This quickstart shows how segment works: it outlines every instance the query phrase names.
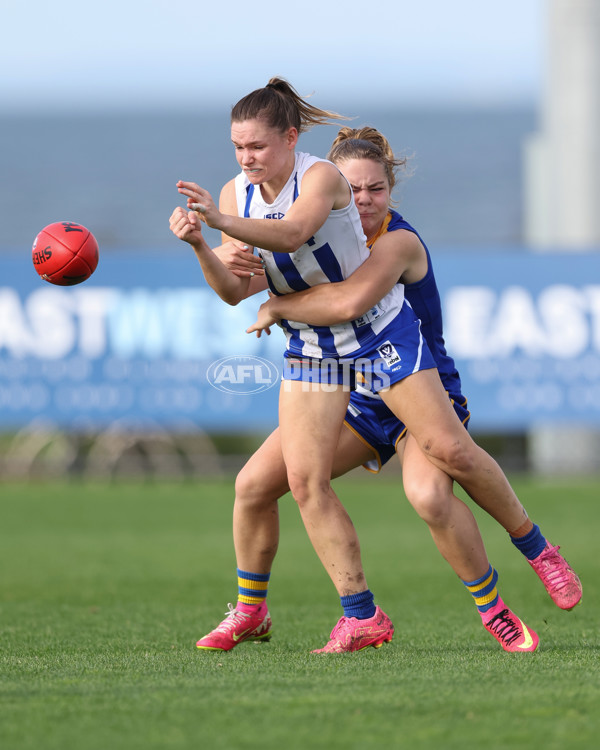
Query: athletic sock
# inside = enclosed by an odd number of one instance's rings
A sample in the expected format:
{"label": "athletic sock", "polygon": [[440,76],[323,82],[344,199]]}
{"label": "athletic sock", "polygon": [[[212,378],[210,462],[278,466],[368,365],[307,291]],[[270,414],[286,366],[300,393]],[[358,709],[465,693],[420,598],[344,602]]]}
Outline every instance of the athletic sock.
{"label": "athletic sock", "polygon": [[265,602],[267,595],[270,573],[266,574],[260,574],[244,571],[237,569],[238,583],[238,600],[236,608],[247,613],[253,612]]}
{"label": "athletic sock", "polygon": [[513,536],[514,532],[510,534],[511,541],[522,553],[527,559],[532,560],[539,556],[546,546],[547,541],[536,524],[534,524],[531,530],[523,536]]}
{"label": "athletic sock", "polygon": [[508,609],[500,596],[498,596],[497,599],[496,604],[494,605],[484,612],[479,612],[480,615],[484,624],[489,623],[496,615],[500,614],[503,610]]}
{"label": "athletic sock", "polygon": [[354,617],[358,619],[368,619],[375,615],[376,608],[374,604],[374,594],[368,589],[359,593],[340,597],[340,601],[343,608],[345,617]]}
{"label": "athletic sock", "polygon": [[481,577],[471,582],[463,581],[464,584],[473,597],[476,607],[483,619],[487,621],[489,617],[489,612],[495,608],[501,600],[497,590],[496,585],[498,578],[498,573],[490,564],[487,572]]}

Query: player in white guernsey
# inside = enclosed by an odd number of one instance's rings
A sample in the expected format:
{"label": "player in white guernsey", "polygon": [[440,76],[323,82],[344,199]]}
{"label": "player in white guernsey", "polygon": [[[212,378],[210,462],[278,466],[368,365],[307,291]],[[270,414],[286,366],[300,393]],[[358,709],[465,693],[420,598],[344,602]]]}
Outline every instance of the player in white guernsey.
{"label": "player in white guernsey", "polygon": [[[224,266],[202,237],[201,222],[220,230],[223,242],[236,239],[262,249],[274,276],[271,289],[279,294],[334,279],[343,280],[368,258],[366,242],[348,182],[331,162],[295,153],[298,135],[313,125],[328,122],[340,116],[309,106],[283,79],[272,79],[267,86],[244,97],[231,111],[231,136],[247,189],[252,191],[247,216],[239,208],[235,177],[222,188],[218,209],[208,191],[193,182],[178,182],[179,192],[188,197],[188,212],[179,206],[171,215],[170,226],[176,236],[192,245],[208,283],[231,305],[266,287],[265,277],[241,279]],[[393,624],[374,602],[361,565],[359,542],[351,520],[330,485],[333,457],[349,399],[345,369],[333,372],[333,382],[328,388],[306,389],[301,378],[314,374],[292,362],[280,392],[280,435],[289,483],[315,550],[348,608],[348,614],[362,620],[364,637],[355,649],[381,645],[392,638]],[[384,303],[369,318],[326,328],[289,324],[287,357],[325,355],[341,358],[368,345],[384,344],[378,321],[383,318],[406,330],[407,356],[414,359],[413,367],[436,365],[422,341],[419,321],[409,307],[402,304],[402,290],[391,290]],[[243,594],[228,620],[229,628],[266,637],[271,625],[262,594],[266,589],[265,572],[239,569],[238,576]],[[254,213],[253,205],[264,204],[262,213]]]}

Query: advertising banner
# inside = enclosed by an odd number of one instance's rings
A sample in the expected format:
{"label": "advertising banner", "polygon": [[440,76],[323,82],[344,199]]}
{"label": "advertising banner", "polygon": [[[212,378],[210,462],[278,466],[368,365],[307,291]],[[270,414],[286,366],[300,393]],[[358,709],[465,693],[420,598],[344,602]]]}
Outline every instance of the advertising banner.
{"label": "advertising banner", "polygon": [[517,431],[541,425],[560,424],[600,426],[600,254],[574,254],[488,253],[444,253],[435,258],[435,269],[443,303],[447,348],[456,361],[473,416],[472,429]]}
{"label": "advertising banner", "polygon": [[[277,425],[277,405],[284,337],[278,328],[260,338],[245,333],[266,293],[231,307],[219,299],[204,281],[194,256],[166,253],[113,252],[102,255],[96,273],[85,283],[70,287],[53,286],[39,279],[29,257],[3,256],[0,289],[0,430],[17,429],[39,418],[59,427],[86,430],[117,424],[125,426],[155,425],[179,431],[203,430],[217,432],[268,430]],[[600,255],[485,252],[438,252],[433,260],[442,298],[447,348],[456,361],[472,414],[472,430],[519,430],[543,423],[579,423],[600,426]]]}

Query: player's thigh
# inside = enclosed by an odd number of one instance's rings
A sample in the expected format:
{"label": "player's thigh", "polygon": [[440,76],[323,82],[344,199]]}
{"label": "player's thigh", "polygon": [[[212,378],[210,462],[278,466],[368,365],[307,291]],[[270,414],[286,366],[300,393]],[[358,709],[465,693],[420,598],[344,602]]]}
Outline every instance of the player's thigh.
{"label": "player's thigh", "polygon": [[342,427],[333,460],[332,478],[339,477],[377,457],[371,448],[349,429]]}
{"label": "player's thigh", "polygon": [[469,451],[472,441],[457,416],[439,378],[437,370],[431,369],[417,372],[396,383],[386,391],[381,391],[380,395],[388,407],[406,426],[408,431],[422,449],[429,454],[444,456],[456,451]]}
{"label": "player's thigh", "polygon": [[314,384],[298,381],[284,380],[280,390],[279,415],[281,443],[284,458],[288,471],[288,477],[292,474],[308,474],[329,480],[333,461],[349,399],[349,392],[342,386]]}
{"label": "player's thigh", "polygon": [[403,470],[405,449],[407,437],[407,433],[405,433],[396,444],[396,457],[400,464],[402,470]]}

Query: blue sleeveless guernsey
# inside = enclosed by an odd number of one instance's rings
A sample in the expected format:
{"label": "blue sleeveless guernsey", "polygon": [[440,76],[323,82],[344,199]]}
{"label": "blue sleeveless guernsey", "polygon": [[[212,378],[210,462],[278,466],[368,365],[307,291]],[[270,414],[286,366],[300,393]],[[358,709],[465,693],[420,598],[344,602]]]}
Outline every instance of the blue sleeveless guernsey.
{"label": "blue sleeveless guernsey", "polygon": [[[416,315],[421,321],[421,331],[435,360],[442,381],[446,390],[452,394],[461,394],[461,381],[453,359],[447,354],[443,334],[442,306],[439,293],[434,274],[429,250],[416,230],[396,211],[390,210],[389,215],[389,222],[386,228],[388,232],[400,229],[405,229],[412,232],[418,237],[426,252],[428,264],[427,272],[421,280],[412,284],[404,284],[404,295]],[[370,246],[374,244],[374,239]]]}

